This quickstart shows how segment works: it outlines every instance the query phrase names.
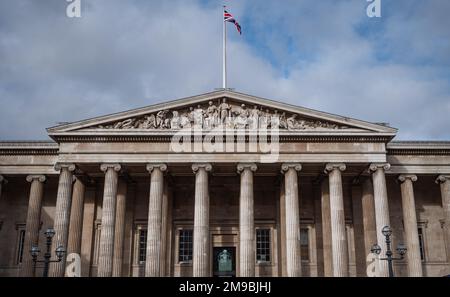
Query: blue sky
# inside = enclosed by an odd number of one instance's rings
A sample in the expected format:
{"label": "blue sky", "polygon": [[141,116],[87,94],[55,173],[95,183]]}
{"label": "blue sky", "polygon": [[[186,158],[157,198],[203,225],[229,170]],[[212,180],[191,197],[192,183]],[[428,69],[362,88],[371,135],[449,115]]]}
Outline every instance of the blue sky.
{"label": "blue sky", "polygon": [[367,0],[227,0],[223,1],[211,0],[81,0],[83,17],[70,19],[65,14],[67,2],[62,0],[1,0],[0,5],[0,124],[0,140],[16,140],[47,139],[45,129],[59,122],[74,121],[212,91],[221,85],[221,59],[222,39],[221,6],[225,3],[244,28],[241,37],[229,23],[229,86],[241,92],[373,122],[386,122],[399,129],[398,140],[450,140],[450,17],[450,0],[382,0],[382,18],[368,18],[366,14]]}

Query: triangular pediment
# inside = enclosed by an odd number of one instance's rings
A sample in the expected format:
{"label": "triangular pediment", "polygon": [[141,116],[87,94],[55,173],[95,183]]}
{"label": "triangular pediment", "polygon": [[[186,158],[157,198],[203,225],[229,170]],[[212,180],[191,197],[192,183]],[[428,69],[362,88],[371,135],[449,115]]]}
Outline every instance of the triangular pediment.
{"label": "triangular pediment", "polygon": [[277,126],[281,132],[296,134],[303,133],[354,133],[363,132],[395,134],[396,129],[382,125],[362,121],[309,109],[226,90],[228,91],[218,91],[202,95],[171,101],[142,108],[58,126],[47,129],[50,136],[60,134],[107,133],[148,133],[169,134],[183,129],[197,127],[208,130],[223,127],[230,129],[270,129]]}

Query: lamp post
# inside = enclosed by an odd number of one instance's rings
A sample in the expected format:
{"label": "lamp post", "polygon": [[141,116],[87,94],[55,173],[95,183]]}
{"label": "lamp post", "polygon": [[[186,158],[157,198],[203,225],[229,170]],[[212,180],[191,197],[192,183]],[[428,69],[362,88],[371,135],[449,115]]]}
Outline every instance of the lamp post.
{"label": "lamp post", "polygon": [[[384,260],[388,261],[389,277],[394,277],[393,267],[393,263],[391,263],[395,260],[403,260],[405,255],[407,251],[407,249],[404,244],[399,244],[397,247],[397,252],[401,256],[397,258],[393,257],[393,253],[391,249],[391,240],[390,238],[392,234],[392,230],[389,226],[385,226],[382,230],[382,234],[385,236],[386,248],[385,258],[381,258],[380,260]],[[371,252],[379,256],[381,252],[381,248],[378,244],[374,244],[371,249]]]}
{"label": "lamp post", "polygon": [[34,265],[35,267],[37,262],[38,263],[44,263],[44,266],[43,277],[48,277],[49,268],[49,264],[54,262],[58,262],[62,261],[63,258],[66,252],[66,251],[63,246],[58,246],[55,251],[56,257],[57,255],[57,260],[51,260],[51,251],[50,251],[52,243],[52,239],[55,234],[55,233],[54,229],[50,228],[48,228],[44,234],[45,234],[47,240],[46,241],[46,251],[44,255],[44,260],[37,260],[37,258],[40,252],[40,250],[38,246],[32,246],[31,250],[30,251]]}

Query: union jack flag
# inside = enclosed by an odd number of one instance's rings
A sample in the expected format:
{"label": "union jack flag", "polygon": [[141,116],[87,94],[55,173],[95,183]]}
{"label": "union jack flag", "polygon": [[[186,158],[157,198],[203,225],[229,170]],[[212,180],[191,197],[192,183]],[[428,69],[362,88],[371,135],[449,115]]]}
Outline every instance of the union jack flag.
{"label": "union jack flag", "polygon": [[224,13],[224,21],[226,22],[230,22],[234,24],[235,24],[236,28],[240,35],[242,35],[242,32],[240,24],[239,24],[236,20],[229,12],[225,10]]}

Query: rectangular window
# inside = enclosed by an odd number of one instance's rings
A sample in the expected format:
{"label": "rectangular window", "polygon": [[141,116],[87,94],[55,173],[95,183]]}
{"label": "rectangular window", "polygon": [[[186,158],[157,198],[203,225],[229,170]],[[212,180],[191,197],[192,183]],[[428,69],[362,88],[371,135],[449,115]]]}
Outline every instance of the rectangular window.
{"label": "rectangular window", "polygon": [[23,259],[24,248],[25,234],[25,229],[19,229],[18,232],[18,246],[17,251],[16,264],[18,264],[22,263]]}
{"label": "rectangular window", "polygon": [[138,260],[140,264],[145,263],[146,259],[146,255],[147,237],[147,230],[145,229],[140,229],[138,234],[139,238],[138,247]]}
{"label": "rectangular window", "polygon": [[257,261],[260,262],[270,262],[271,260],[271,242],[270,229],[257,229],[256,232],[256,253]]}
{"label": "rectangular window", "polygon": [[193,230],[185,229],[179,231],[179,256],[178,261],[181,262],[187,262],[192,261],[193,249]]}
{"label": "rectangular window", "polygon": [[424,245],[424,239],[423,228],[418,228],[418,232],[419,242],[420,252],[421,260],[423,261],[425,260]]}
{"label": "rectangular window", "polygon": [[311,260],[310,259],[309,250],[309,230],[306,228],[302,228],[300,231],[300,237],[301,255],[301,259],[307,261]]}

